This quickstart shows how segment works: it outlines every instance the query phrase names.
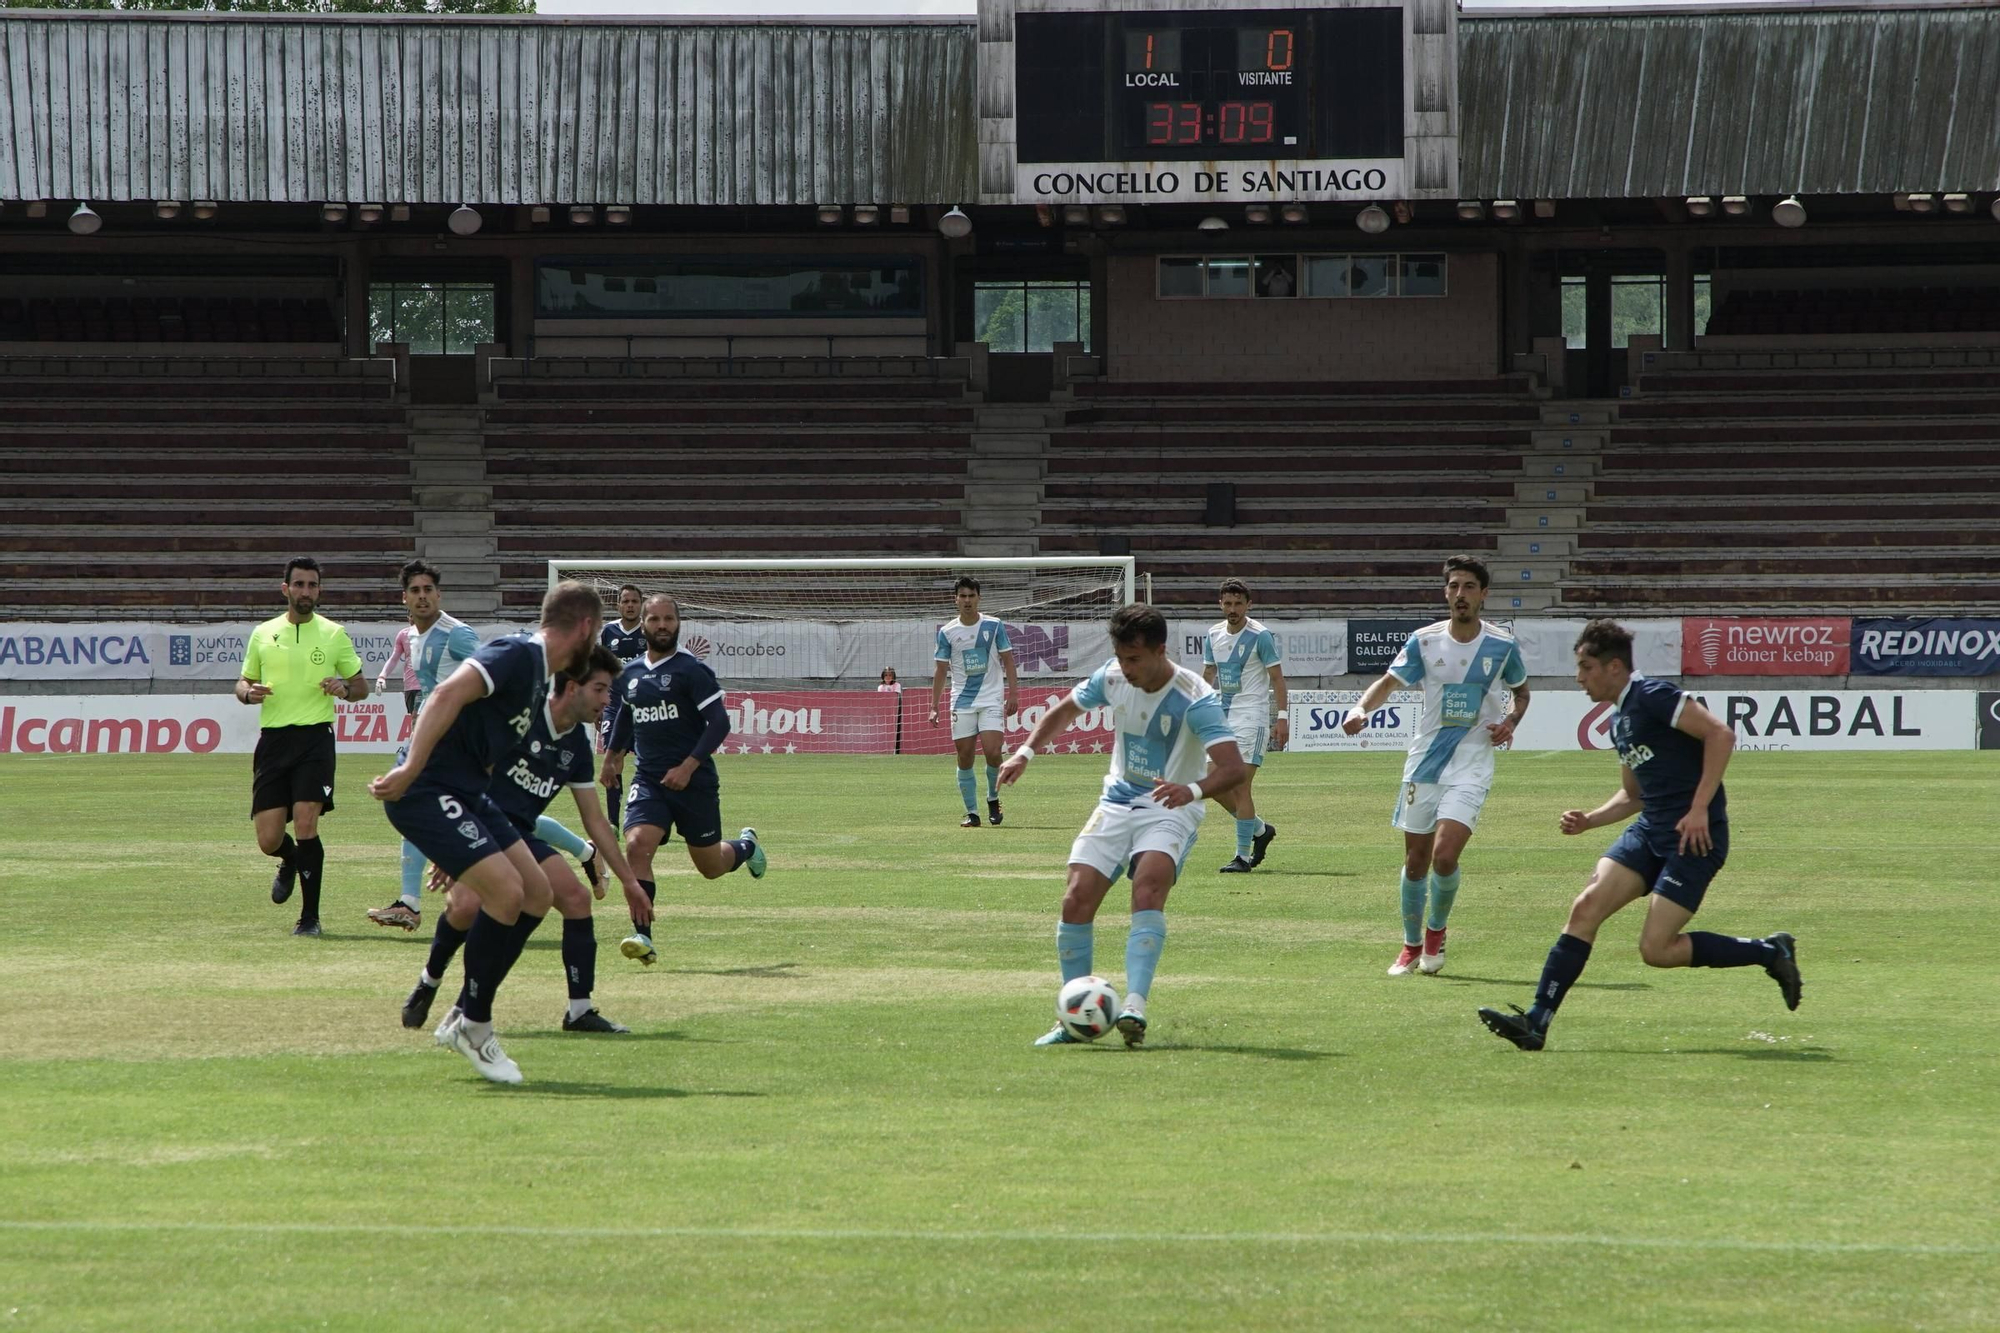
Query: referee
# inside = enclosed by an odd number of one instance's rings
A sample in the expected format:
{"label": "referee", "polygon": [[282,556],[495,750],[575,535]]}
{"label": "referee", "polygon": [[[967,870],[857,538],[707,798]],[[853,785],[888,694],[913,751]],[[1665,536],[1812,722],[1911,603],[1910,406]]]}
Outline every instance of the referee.
{"label": "referee", "polygon": [[[270,890],[273,903],[287,902],[296,881],[302,890],[301,911],[293,935],[320,937],[319,911],[324,853],[317,826],[320,815],[334,808],[335,754],[335,700],[364,700],[368,690],[361,662],[344,627],[315,614],[321,591],[319,564],[311,557],[295,557],[286,564],[282,591],[289,610],[258,626],[249,637],[235,696],[240,703],[261,705],[261,731],[253,763],[252,817],[260,851],[281,861]],[[284,830],[289,820],[297,838]]]}

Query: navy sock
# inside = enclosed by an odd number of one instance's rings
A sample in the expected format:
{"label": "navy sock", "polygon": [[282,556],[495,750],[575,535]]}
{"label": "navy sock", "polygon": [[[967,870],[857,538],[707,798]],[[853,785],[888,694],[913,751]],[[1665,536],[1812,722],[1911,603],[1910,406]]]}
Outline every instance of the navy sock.
{"label": "navy sock", "polygon": [[622,777],[606,788],[609,821],[615,831],[618,827],[624,787]]}
{"label": "navy sock", "polygon": [[1690,967],[1727,968],[1767,965],[1777,960],[1780,955],[1776,947],[1765,940],[1734,937],[1706,932],[1688,932],[1691,949]]}
{"label": "navy sock", "polygon": [[317,919],[319,914],[324,853],[322,841],[317,836],[297,841],[294,857],[301,896],[301,919]]}
{"label": "navy sock", "polygon": [[464,946],[465,981],[458,1002],[466,1019],[475,1022],[490,1022],[492,993],[506,974],[505,960],[509,934],[514,928],[500,923],[481,909],[467,933]]}
{"label": "navy sock", "polygon": [[589,999],[594,988],[596,945],[593,919],[587,916],[575,919],[564,918],[561,949],[570,1000]]}
{"label": "navy sock", "polygon": [[[640,879],[638,883],[650,903],[656,902],[656,881]],[[650,937],[652,927],[648,925],[643,925],[634,920],[634,928],[637,933]]]}
{"label": "navy sock", "polygon": [[1569,990],[1581,975],[1592,950],[1592,944],[1565,933],[1560,935],[1549,952],[1536,993],[1536,1000],[1529,1012],[1529,1017],[1537,1026],[1546,1028]]}
{"label": "navy sock", "polygon": [[452,926],[445,913],[440,913],[435,930],[432,947],[425,969],[428,975],[441,981],[458,951],[467,939],[467,931]]}
{"label": "navy sock", "polygon": [[731,871],[742,868],[750,858],[754,845],[749,839],[740,839],[738,840],[728,840],[728,844],[735,850],[735,863],[730,867]]}

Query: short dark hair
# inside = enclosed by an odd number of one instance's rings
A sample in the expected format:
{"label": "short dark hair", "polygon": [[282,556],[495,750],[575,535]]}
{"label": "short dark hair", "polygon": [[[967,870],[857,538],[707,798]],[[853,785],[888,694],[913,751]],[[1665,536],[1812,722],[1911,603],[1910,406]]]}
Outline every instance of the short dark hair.
{"label": "short dark hair", "polygon": [[320,566],[315,558],[307,556],[295,556],[287,562],[284,572],[284,582],[288,585],[291,580],[293,572],[298,569],[304,569],[317,574],[321,573]]}
{"label": "short dark hair", "polygon": [[638,585],[631,583],[625,583],[620,586],[618,590],[618,596],[621,600],[623,596],[627,591],[644,597],[644,591]]}
{"label": "short dark hair", "polygon": [[1476,577],[1482,589],[1490,589],[1490,573],[1485,563],[1472,556],[1461,554],[1451,556],[1445,560],[1442,571],[1447,580],[1454,571],[1470,572]]}
{"label": "short dark hair", "polygon": [[1239,595],[1248,600],[1251,595],[1247,584],[1239,578],[1231,577],[1222,580],[1218,588],[1218,596]]}
{"label": "short dark hair", "polygon": [[413,559],[402,565],[400,573],[402,589],[406,591],[414,578],[421,576],[429,576],[437,587],[442,587],[442,582],[440,574],[436,567],[421,559]]}
{"label": "short dark hair", "polygon": [[602,620],[604,612],[600,594],[596,589],[574,581],[565,581],[558,584],[546,594],[541,606],[540,623],[547,628],[568,629],[588,619]]}
{"label": "short dark hair", "polygon": [[969,589],[976,594],[981,593],[981,586],[978,580],[968,575],[962,575],[956,581],[953,588],[954,597],[958,591]]}
{"label": "short dark hair", "polygon": [[574,683],[580,686],[597,674],[608,674],[614,680],[621,674],[624,664],[617,656],[602,644],[593,644],[587,656],[585,665],[581,672],[575,675],[560,671],[553,674],[550,679],[549,691],[552,696],[561,693],[567,684]]}
{"label": "short dark hair", "polygon": [[1613,620],[1600,617],[1587,623],[1577,637],[1572,650],[1602,661],[1621,661],[1630,671],[1634,665],[1632,649],[1633,637],[1630,631]]}
{"label": "short dark hair", "polygon": [[1159,610],[1145,603],[1134,603],[1122,608],[1113,615],[1109,624],[1109,632],[1114,644],[1124,645],[1140,644],[1151,649],[1162,646],[1167,642],[1168,629],[1165,617]]}

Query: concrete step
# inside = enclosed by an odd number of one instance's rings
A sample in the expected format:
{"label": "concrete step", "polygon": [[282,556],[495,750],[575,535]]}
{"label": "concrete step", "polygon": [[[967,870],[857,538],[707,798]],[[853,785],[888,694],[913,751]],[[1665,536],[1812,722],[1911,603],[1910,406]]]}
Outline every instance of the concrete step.
{"label": "concrete step", "polygon": [[999,456],[1016,457],[1041,457],[1049,451],[1049,436],[1037,434],[1004,434],[981,433],[971,436],[971,447],[974,458]]}
{"label": "concrete step", "polygon": [[1031,482],[1007,481],[969,482],[965,489],[965,500],[968,506],[1004,506],[1019,507],[1038,511],[1042,508],[1040,487]]}
{"label": "concrete step", "polygon": [[492,504],[491,487],[455,482],[438,485],[413,485],[413,495],[420,523],[426,510],[487,512]]}
{"label": "concrete step", "polygon": [[1591,487],[1587,481],[1557,481],[1550,479],[1532,479],[1515,482],[1515,499],[1517,504],[1540,505],[1583,505],[1591,499]]}
{"label": "concrete step", "polygon": [[1509,509],[1507,527],[1511,530],[1548,530],[1573,533],[1583,528],[1585,512],[1581,505],[1519,505]]}
{"label": "concrete step", "polygon": [[1033,486],[1039,499],[1041,482],[1045,476],[1045,463],[1035,459],[996,459],[975,457],[967,462],[967,484],[988,483],[1013,483]]}
{"label": "concrete step", "polygon": [[[454,535],[423,533],[421,540],[424,558],[435,563],[451,561],[471,562],[478,561],[491,561],[497,557],[497,539],[491,535]],[[454,587],[454,599],[458,590]]]}
{"label": "concrete step", "polygon": [[409,410],[407,418],[411,431],[477,431],[483,421],[483,412],[476,408],[421,408]]}
{"label": "concrete step", "polygon": [[1497,558],[1488,562],[1492,576],[1493,592],[1512,592],[1527,586],[1557,585],[1567,573],[1566,563],[1557,560],[1537,558],[1528,560],[1505,560]]}
{"label": "concrete step", "polygon": [[979,433],[1010,430],[1043,431],[1063,423],[1067,412],[1065,407],[1007,404],[990,404],[975,409],[975,431]]}
{"label": "concrete step", "polygon": [[1529,455],[1523,461],[1523,473],[1530,478],[1585,480],[1600,476],[1601,460],[1596,454],[1582,454],[1550,453]]}
{"label": "concrete step", "polygon": [[1040,554],[1038,542],[1032,536],[1006,536],[969,533],[958,541],[962,555],[974,558],[1014,558],[1033,557]]}
{"label": "concrete step", "polygon": [[1536,533],[1501,534],[1498,539],[1498,557],[1507,560],[1545,560],[1567,558],[1574,554],[1577,539],[1573,534]]}
{"label": "concrete step", "polygon": [[1547,609],[1556,605],[1559,599],[1559,587],[1549,586],[1523,586],[1519,588],[1495,588],[1489,596],[1485,610],[1490,617],[1494,612],[1537,611]]}
{"label": "concrete step", "polygon": [[1583,403],[1573,402],[1553,402],[1542,404],[1541,419],[1546,426],[1607,426],[1615,420],[1615,409],[1608,404],[1593,402]]}
{"label": "concrete step", "polygon": [[1036,525],[1036,515],[1034,510],[1012,507],[980,507],[969,509],[962,517],[963,530],[968,534],[1001,535],[1024,535],[1033,531]]}
{"label": "concrete step", "polygon": [[436,458],[420,455],[413,461],[411,476],[414,486],[420,488],[447,486],[483,486],[487,479],[484,461],[478,458]]}
{"label": "concrete step", "polygon": [[493,529],[493,518],[490,509],[482,506],[460,510],[435,510],[417,513],[415,529],[422,536],[445,535],[476,535],[490,533]]}
{"label": "concrete step", "polygon": [[1538,451],[1586,453],[1602,452],[1608,441],[1608,433],[1600,430],[1580,429],[1544,429],[1531,432],[1531,446]]}
{"label": "concrete step", "polygon": [[484,437],[476,431],[454,432],[415,433],[411,437],[413,453],[419,456],[470,454],[476,456],[484,453]]}

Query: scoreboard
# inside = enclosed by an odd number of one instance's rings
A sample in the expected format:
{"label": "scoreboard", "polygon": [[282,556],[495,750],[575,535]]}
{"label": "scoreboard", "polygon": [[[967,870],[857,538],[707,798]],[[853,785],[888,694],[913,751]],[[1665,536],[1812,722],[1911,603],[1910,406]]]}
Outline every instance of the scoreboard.
{"label": "scoreboard", "polygon": [[982,196],[987,202],[1137,202],[1454,197],[1456,192],[1455,14],[1453,0],[1297,0],[1286,9],[1217,5],[1173,9],[1170,0],[982,0],[980,64]]}

